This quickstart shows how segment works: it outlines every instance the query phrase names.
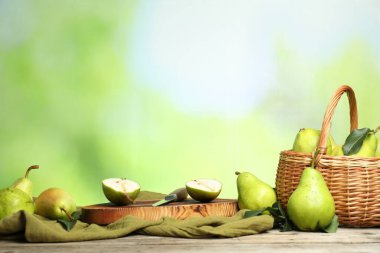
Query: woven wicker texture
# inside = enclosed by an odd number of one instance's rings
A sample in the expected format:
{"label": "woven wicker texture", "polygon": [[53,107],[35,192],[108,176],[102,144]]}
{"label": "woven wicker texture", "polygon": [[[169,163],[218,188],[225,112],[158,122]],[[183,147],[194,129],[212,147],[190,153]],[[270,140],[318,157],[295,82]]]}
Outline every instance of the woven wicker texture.
{"label": "woven wicker texture", "polygon": [[[320,151],[315,160],[316,167],[322,174],[335,201],[336,209],[336,213],[339,218],[340,225],[347,227],[369,227],[380,226],[380,158],[367,158],[347,156],[331,156],[325,155],[328,136],[330,131],[332,116],[339,100],[344,93],[347,93],[350,105],[350,131],[357,129],[358,125],[357,106],[354,91],[348,86],[344,85],[337,90],[331,99],[324,116],[318,148]],[[283,207],[286,208],[288,199],[297,186],[302,173],[303,169],[310,166],[313,158],[313,153],[303,153],[291,151],[282,151],[280,156],[276,178],[276,186],[278,199]]]}

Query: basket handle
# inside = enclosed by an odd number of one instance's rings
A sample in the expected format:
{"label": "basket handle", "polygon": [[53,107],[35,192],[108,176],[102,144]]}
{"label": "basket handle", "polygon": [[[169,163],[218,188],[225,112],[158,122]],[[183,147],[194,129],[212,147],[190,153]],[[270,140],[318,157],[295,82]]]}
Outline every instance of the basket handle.
{"label": "basket handle", "polygon": [[326,110],[323,121],[317,150],[320,152],[316,152],[315,164],[317,165],[320,160],[322,155],[326,154],[328,137],[330,132],[331,126],[332,117],[334,113],[336,107],[341,97],[346,92],[348,97],[349,102],[350,116],[350,132],[358,128],[358,120],[357,105],[354,91],[351,87],[346,85],[341,85],[335,92],[335,94],[331,98]]}

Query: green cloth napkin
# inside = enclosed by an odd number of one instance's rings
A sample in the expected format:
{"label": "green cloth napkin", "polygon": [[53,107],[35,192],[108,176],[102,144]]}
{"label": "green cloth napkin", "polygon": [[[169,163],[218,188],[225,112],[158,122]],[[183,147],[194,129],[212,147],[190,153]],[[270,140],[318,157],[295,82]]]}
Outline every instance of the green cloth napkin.
{"label": "green cloth napkin", "polygon": [[0,220],[0,238],[9,235],[17,233],[24,233],[25,239],[29,242],[66,242],[81,241],[116,238],[126,236],[133,233],[137,234],[172,237],[193,238],[233,237],[256,234],[271,229],[273,225],[273,218],[268,215],[247,218],[243,219],[245,210],[241,210],[234,217],[214,217],[216,216],[190,218],[183,220],[177,220],[170,218],[163,218],[158,221],[148,221],[128,216],[106,226],[101,226],[93,224],[89,224],[78,221],[74,228],[70,231],[66,231],[57,221],[47,219],[40,216],[22,211],[18,212],[13,215]]}
{"label": "green cloth napkin", "polygon": [[28,242],[69,242],[117,238],[126,236],[132,234],[136,234],[171,237],[192,238],[235,237],[256,234],[273,228],[273,218],[268,215],[247,218],[243,218],[246,210],[242,210],[232,217],[219,217],[215,216],[186,218],[185,220],[176,220],[172,218],[166,217],[158,221],[149,221],[130,216],[125,217],[113,223],[106,226],[102,226],[94,224],[89,224],[78,221],[72,230],[66,231],[61,224],[54,220],[50,220],[38,215],[22,211],[18,212],[13,215],[0,220],[0,238],[7,238],[11,235],[22,233],[25,238]]}

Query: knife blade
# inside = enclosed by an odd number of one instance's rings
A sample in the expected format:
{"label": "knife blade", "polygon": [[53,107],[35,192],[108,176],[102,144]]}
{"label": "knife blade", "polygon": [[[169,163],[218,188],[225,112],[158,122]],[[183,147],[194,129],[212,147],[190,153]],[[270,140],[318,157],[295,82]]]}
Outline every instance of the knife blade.
{"label": "knife blade", "polygon": [[166,196],[161,200],[151,205],[155,207],[158,206],[159,206],[172,202],[177,201],[181,201],[187,198],[188,194],[186,188],[180,188],[175,190]]}

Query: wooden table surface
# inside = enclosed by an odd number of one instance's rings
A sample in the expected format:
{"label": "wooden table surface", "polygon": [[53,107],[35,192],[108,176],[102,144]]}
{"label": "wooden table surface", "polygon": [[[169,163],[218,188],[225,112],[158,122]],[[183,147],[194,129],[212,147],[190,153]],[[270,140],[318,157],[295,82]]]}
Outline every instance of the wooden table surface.
{"label": "wooden table surface", "polygon": [[357,229],[347,228],[339,228],[337,233],[333,234],[322,233],[290,232],[281,232],[274,230],[261,234],[228,239],[186,239],[148,236],[134,235],[117,239],[69,243],[27,243],[21,240],[0,240],[0,253],[16,253],[20,252],[37,253],[50,252],[48,253],[63,252],[81,252],[85,253],[106,252],[118,253],[121,252],[152,252],[156,253],[167,252],[216,252],[220,253],[225,252],[293,252],[331,252],[335,253],[340,252],[380,252],[380,228]]}

